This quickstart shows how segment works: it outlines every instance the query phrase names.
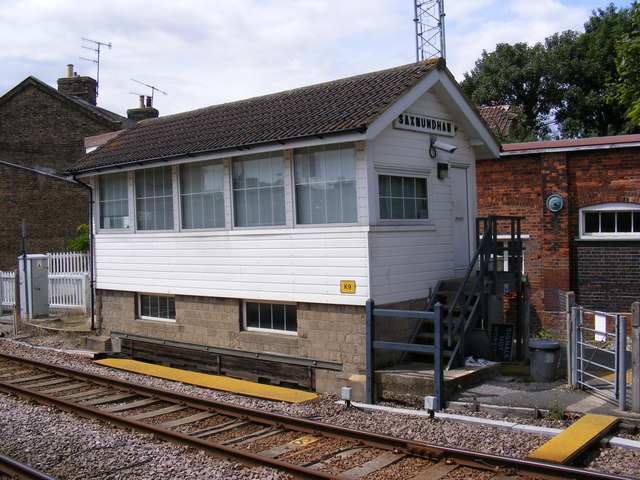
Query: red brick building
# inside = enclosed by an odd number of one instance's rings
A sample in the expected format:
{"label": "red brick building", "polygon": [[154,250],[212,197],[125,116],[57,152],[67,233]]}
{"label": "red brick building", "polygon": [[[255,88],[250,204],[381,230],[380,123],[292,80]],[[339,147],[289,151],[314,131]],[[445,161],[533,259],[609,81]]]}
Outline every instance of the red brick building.
{"label": "red brick building", "polygon": [[640,135],[512,144],[504,145],[500,158],[478,161],[478,215],[523,215],[522,232],[525,239],[524,269],[531,286],[531,323],[533,332],[542,325],[558,330],[564,327],[564,294],[568,291],[576,292],[576,303],[587,308],[610,312],[629,312],[632,303],[640,298]]}
{"label": "red brick building", "polygon": [[[120,130],[136,123],[96,106],[96,81],[91,78],[74,75],[70,65],[69,76],[58,79],[58,90],[33,77],[28,78],[0,97],[0,160],[58,176],[84,153],[84,137]],[[40,253],[65,250],[68,240],[77,235],[76,228],[88,220],[88,190],[84,187],[0,163],[0,209],[2,213],[0,225],[0,270],[14,270],[17,265],[17,256],[21,254],[21,219],[27,220],[27,253]]]}

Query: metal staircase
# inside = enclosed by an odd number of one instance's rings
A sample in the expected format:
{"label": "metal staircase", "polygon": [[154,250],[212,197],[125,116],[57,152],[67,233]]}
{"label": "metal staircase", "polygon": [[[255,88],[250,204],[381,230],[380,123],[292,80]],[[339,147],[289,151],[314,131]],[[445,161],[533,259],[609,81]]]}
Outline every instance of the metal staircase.
{"label": "metal staircase", "polygon": [[[521,217],[491,216],[476,219],[477,247],[463,278],[440,281],[428,301],[426,311],[433,311],[436,304],[440,304],[442,308],[441,330],[443,343],[442,348],[443,356],[447,361],[445,367],[446,371],[463,363],[465,355],[465,344],[475,329],[487,329],[489,297],[499,292],[498,288],[516,292],[521,291],[522,273],[522,243],[520,227]],[[425,320],[418,323],[409,342],[424,345],[434,345],[434,328],[433,321]],[[412,353],[412,359],[431,363],[428,358],[418,358]]]}

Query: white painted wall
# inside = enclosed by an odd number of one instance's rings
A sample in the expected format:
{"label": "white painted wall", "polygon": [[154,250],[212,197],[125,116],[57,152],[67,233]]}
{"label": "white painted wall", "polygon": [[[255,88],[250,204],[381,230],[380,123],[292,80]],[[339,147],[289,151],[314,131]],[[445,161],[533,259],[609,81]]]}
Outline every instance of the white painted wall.
{"label": "white painted wall", "polygon": [[[475,218],[475,159],[467,135],[436,94],[426,92],[404,111],[455,121],[459,129],[454,137],[443,137],[446,142],[459,146],[455,153],[438,152],[435,159],[429,157],[429,134],[396,129],[390,124],[371,140],[356,143],[357,165],[358,225],[295,226],[293,220],[295,208],[291,180],[286,181],[287,223],[283,228],[169,232],[124,232],[102,231],[96,237],[96,288],[146,293],[236,298],[280,302],[301,302],[364,305],[369,297],[381,304],[426,297],[439,279],[454,277],[453,226],[453,196],[464,192],[452,192],[450,179],[437,180],[436,162],[444,162],[468,168],[471,197],[471,223]],[[378,173],[412,176],[427,176],[430,220],[380,222],[378,212]],[[356,294],[340,293],[340,280],[356,281]],[[227,225],[231,224],[230,193],[226,191]],[[286,173],[292,176],[291,154],[285,151]],[[227,175],[230,159],[225,159]]]}
{"label": "white painted wall", "polygon": [[[470,189],[475,189],[474,155],[465,132],[460,128],[454,137],[441,137],[444,141],[459,147],[453,154],[438,150],[435,158],[430,158],[429,151],[430,134],[396,129],[389,125],[374,139],[367,144],[367,159],[370,163],[370,211],[378,226],[373,228],[370,237],[371,293],[375,303],[382,304],[411,300],[428,296],[430,288],[434,288],[438,280],[455,277],[456,273],[454,269],[453,209],[454,197],[463,202],[466,192],[451,190],[451,178],[441,180],[437,178],[437,162],[468,167],[470,178]],[[412,176],[428,176],[429,221],[400,222],[378,221],[377,177],[378,173]],[[405,111],[455,121],[445,107],[433,93],[426,93]],[[472,195],[470,212],[476,212],[475,195]],[[475,220],[475,214],[470,222]]]}
{"label": "white painted wall", "polygon": [[[102,233],[96,236],[96,253],[97,288],[102,289],[161,294],[189,295],[289,302],[335,303],[349,305],[364,305],[369,296],[367,249],[367,228],[355,226],[351,228],[315,228],[232,231],[122,234]],[[352,280],[356,282],[356,294],[340,294],[340,280]]]}

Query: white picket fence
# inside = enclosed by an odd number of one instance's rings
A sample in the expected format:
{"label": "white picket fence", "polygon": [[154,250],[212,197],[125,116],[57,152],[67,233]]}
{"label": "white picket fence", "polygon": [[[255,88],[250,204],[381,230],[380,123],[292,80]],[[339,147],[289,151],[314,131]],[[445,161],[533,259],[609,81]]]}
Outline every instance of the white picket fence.
{"label": "white picket fence", "polygon": [[0,310],[5,311],[12,310],[16,304],[15,289],[15,272],[6,272],[0,271]]}
{"label": "white picket fence", "polygon": [[[49,306],[51,310],[81,310],[85,314],[89,311],[90,293],[89,258],[87,253],[65,252],[59,253],[48,253],[48,288]],[[0,272],[0,297],[2,310],[12,310],[16,305],[15,282],[15,272]]]}

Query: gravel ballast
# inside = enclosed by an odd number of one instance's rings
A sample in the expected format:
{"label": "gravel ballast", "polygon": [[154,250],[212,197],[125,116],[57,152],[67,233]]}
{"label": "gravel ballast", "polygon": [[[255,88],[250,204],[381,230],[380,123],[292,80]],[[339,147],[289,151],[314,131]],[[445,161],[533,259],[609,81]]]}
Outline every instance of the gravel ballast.
{"label": "gravel ballast", "polygon": [[[201,453],[162,442],[148,436],[116,429],[51,409],[0,395],[0,429],[3,433],[0,453],[59,478],[144,479],[216,479],[220,478],[255,479],[280,479],[289,477],[266,469],[249,470],[232,462],[212,459]],[[297,405],[255,399],[132,374],[95,365],[87,358],[48,349],[35,347],[0,338],[0,352],[34,358],[42,361],[145,384],[157,388],[162,388],[251,408],[270,411],[433,444],[451,446],[498,455],[522,458],[548,440],[549,436],[484,425],[475,425],[439,417],[431,421],[426,416],[413,416],[391,410],[372,411],[340,405],[334,395],[322,395],[318,400]],[[582,465],[618,475],[640,478],[640,451],[619,448],[605,449]],[[536,425],[561,429],[563,422],[537,419]],[[523,419],[503,419],[518,422]]]}

